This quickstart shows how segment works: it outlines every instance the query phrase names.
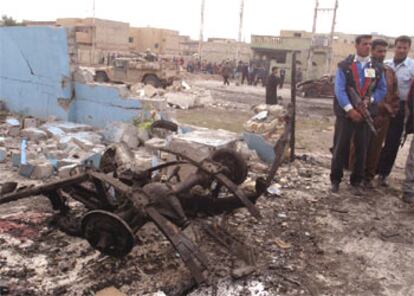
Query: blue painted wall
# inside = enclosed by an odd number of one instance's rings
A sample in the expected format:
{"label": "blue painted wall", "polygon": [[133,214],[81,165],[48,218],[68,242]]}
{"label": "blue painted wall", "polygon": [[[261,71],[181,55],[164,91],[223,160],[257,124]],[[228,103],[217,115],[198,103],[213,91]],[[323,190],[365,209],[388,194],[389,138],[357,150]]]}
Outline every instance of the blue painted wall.
{"label": "blue painted wall", "polygon": [[8,27],[0,29],[0,100],[4,100],[11,111],[28,114],[41,118],[47,118],[50,114],[64,120],[68,120],[68,113],[59,104],[57,99],[70,100],[72,85],[70,79],[71,75],[69,64],[67,35],[65,29],[61,28],[45,27]]}
{"label": "blue painted wall", "polygon": [[75,83],[75,90],[76,98],[74,108],[71,112],[69,120],[71,121],[88,124],[93,126],[102,127],[106,126],[110,121],[130,121],[142,112],[140,100],[135,99],[121,98],[118,89],[115,87],[99,85],[90,85],[79,83]]}
{"label": "blue painted wall", "polygon": [[65,28],[45,27],[7,27],[0,29],[0,100],[5,101],[8,108],[13,112],[31,115],[45,120],[51,114],[63,120],[89,124],[98,127],[103,127],[112,121],[129,121],[138,116],[142,111],[141,102],[136,99],[122,98],[117,88],[112,86],[84,84],[72,81],[69,60],[67,32]]}

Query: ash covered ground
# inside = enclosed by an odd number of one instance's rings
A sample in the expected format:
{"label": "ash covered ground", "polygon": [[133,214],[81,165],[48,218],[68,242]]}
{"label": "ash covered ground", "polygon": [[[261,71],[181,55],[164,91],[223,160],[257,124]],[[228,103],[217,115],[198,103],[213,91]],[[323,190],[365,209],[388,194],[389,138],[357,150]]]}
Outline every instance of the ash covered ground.
{"label": "ash covered ground", "polygon": [[[338,195],[329,193],[329,164],[333,130],[332,101],[328,99],[298,99],[297,146],[297,160],[292,163],[284,163],[273,182],[278,185],[279,193],[261,196],[256,204],[264,218],[260,221],[255,220],[246,209],[239,209],[230,214],[214,217],[199,217],[193,220],[195,238],[202,251],[208,255],[210,266],[209,284],[196,287],[190,273],[170,244],[152,223],[137,232],[142,242],[124,259],[114,259],[93,250],[85,240],[67,235],[53,225],[53,211],[45,197],[36,197],[0,206],[0,279],[7,282],[11,295],[93,295],[107,287],[114,287],[126,295],[373,295],[414,295],[414,249],[414,211],[400,200],[400,189],[407,152],[407,146],[401,152],[388,189],[377,188],[363,197],[355,197],[348,192],[345,184]],[[264,89],[258,87],[240,86],[223,87],[220,82],[213,80],[198,80],[191,83],[211,92],[214,102],[201,108],[176,111],[177,122],[241,132],[243,124],[252,116],[251,106],[264,102]],[[247,277],[235,280],[230,274],[237,263],[237,259],[202,230],[203,221],[218,223],[254,251],[256,262],[255,271]],[[17,181],[21,184],[38,184],[42,182],[29,180],[18,175],[17,169],[8,161],[0,165],[0,179]],[[267,169],[252,160],[249,164],[251,180],[265,174]],[[282,90],[283,105],[289,102],[289,90]],[[82,207],[73,202],[79,213],[83,211]]]}

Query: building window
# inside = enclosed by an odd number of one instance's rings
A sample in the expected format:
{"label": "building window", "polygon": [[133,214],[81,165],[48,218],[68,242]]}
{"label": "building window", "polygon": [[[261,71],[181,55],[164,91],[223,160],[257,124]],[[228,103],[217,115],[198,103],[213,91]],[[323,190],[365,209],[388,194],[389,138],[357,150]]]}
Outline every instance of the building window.
{"label": "building window", "polygon": [[302,33],[294,33],[294,37],[300,37],[298,38],[302,37]]}
{"label": "building window", "polygon": [[157,43],[155,43],[154,46],[154,48],[158,49],[159,48],[159,44]]}
{"label": "building window", "polygon": [[134,42],[134,38],[133,37],[129,37],[129,43],[133,43]]}

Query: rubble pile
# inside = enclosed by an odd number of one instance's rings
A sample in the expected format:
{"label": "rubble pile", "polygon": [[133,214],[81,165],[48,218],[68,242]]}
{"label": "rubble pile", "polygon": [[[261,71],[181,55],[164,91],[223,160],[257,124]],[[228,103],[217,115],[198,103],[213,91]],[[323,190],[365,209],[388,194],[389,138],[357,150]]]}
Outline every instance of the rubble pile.
{"label": "rubble pile", "polygon": [[131,94],[140,98],[161,99],[168,103],[169,106],[179,109],[187,110],[188,109],[206,106],[207,105],[211,105],[214,101],[211,94],[210,90],[201,87],[191,86],[184,81],[174,81],[173,84],[165,89],[161,88],[156,88],[151,85],[145,85],[141,83],[138,83],[131,86],[130,89]]}
{"label": "rubble pile", "polygon": [[2,136],[0,139],[0,161],[4,162],[9,160],[13,167],[17,168],[20,174],[26,177],[34,179],[46,179],[55,174],[60,176],[68,174],[68,170],[77,166],[90,162],[95,166],[99,166],[99,156],[105,148],[102,142],[102,136],[90,126],[65,122],[53,121],[42,123],[37,119],[28,117],[21,120],[14,117],[8,117],[4,123],[0,124],[0,132]]}
{"label": "rubble pile", "polygon": [[284,129],[285,119],[287,113],[285,108],[281,105],[271,105],[261,104],[256,106],[255,106],[253,110],[255,114],[253,117],[244,124],[244,130],[247,132],[261,135],[267,140],[273,143],[279,138],[282,133]]}

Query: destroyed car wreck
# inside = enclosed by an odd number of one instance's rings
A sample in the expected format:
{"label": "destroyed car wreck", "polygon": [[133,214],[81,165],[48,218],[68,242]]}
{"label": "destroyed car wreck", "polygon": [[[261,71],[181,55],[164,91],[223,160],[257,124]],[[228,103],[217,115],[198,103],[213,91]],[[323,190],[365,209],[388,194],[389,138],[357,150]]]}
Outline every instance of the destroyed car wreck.
{"label": "destroyed car wreck", "polygon": [[326,98],[332,98],[335,96],[334,91],[334,85],[335,77],[333,76],[326,75],[319,79],[308,80],[301,82],[297,84],[297,90],[300,95],[305,98],[317,98],[321,97]]}
{"label": "destroyed car wreck", "polygon": [[[141,240],[134,234],[148,222],[153,222],[170,242],[190,271],[197,285],[207,282],[209,266],[209,260],[191,239],[191,218],[202,215],[212,216],[230,212],[244,206],[258,220],[262,217],[255,204],[258,199],[269,187],[283,159],[285,148],[289,141],[291,128],[290,116],[286,116],[285,130],[274,147],[276,157],[266,177],[258,177],[255,181],[255,190],[252,192],[242,189],[240,185],[247,179],[248,167],[241,155],[233,150],[225,149],[216,150],[207,158],[199,162],[185,155],[165,149],[159,151],[175,156],[175,160],[163,163],[150,169],[139,172],[133,172],[122,167],[122,154],[128,153],[123,145],[116,145],[107,149],[103,156],[99,171],[87,165],[73,169],[70,177],[35,187],[20,188],[13,181],[3,184],[0,197],[0,205],[33,196],[42,195],[48,198],[57,213],[54,218],[60,229],[68,234],[86,239],[93,248],[106,255],[119,258],[127,255]],[[202,228],[222,245],[233,251],[231,239],[226,239],[224,231],[218,236],[209,224],[205,223]],[[191,165],[195,172],[182,181],[179,172],[182,165]],[[74,215],[69,200],[80,202],[84,207],[82,215]],[[253,265],[254,259],[245,259],[246,264]]]}

